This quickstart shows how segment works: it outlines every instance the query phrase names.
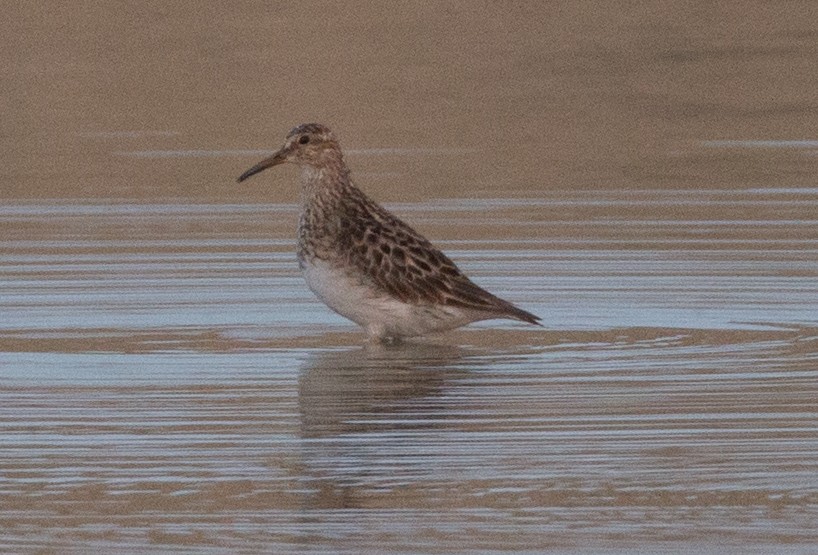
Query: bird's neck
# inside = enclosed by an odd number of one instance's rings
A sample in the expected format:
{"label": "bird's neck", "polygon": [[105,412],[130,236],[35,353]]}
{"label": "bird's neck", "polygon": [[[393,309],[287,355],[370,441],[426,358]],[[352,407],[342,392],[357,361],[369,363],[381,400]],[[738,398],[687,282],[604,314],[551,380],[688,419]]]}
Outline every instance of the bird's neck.
{"label": "bird's neck", "polygon": [[301,201],[303,206],[307,206],[318,198],[334,197],[339,195],[343,192],[344,188],[349,186],[349,170],[342,159],[328,163],[324,163],[319,166],[305,165],[301,167]]}

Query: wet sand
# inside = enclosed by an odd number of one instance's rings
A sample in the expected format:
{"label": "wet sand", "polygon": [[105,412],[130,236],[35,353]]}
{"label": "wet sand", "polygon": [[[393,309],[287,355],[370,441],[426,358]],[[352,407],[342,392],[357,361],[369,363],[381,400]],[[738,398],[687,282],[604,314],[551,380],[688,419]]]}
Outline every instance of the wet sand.
{"label": "wet sand", "polygon": [[[816,185],[815,28],[812,3],[729,2],[711,6],[650,2],[630,7],[411,3],[389,8],[371,2],[227,8],[180,2],[170,5],[9,7],[0,40],[13,55],[0,59],[7,89],[0,219],[0,551],[15,553],[708,553],[811,553],[818,543],[818,197]],[[390,348],[364,345],[364,334],[315,300],[298,273],[294,252],[297,194],[293,169],[282,168],[256,183],[237,185],[234,178],[276,145],[289,127],[303,120],[325,121],[339,133],[359,185],[434,240],[479,284],[543,317],[543,329],[499,320]]]}

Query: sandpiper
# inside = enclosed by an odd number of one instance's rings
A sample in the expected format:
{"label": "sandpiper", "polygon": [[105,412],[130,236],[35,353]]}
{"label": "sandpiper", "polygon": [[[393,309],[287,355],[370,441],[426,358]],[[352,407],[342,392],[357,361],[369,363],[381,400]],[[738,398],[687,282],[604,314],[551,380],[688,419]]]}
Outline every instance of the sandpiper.
{"label": "sandpiper", "polygon": [[328,127],[315,123],[301,124],[290,131],[280,149],[245,172],[238,178],[240,182],[268,168],[284,163],[294,163],[301,168],[301,198],[302,210],[299,221],[297,254],[301,270],[311,290],[331,309],[363,327],[371,338],[385,341],[449,330],[477,321],[497,318],[514,319],[538,325],[540,318],[486,291],[467,278],[450,259],[406,223],[372,200],[353,184],[338,141]]}

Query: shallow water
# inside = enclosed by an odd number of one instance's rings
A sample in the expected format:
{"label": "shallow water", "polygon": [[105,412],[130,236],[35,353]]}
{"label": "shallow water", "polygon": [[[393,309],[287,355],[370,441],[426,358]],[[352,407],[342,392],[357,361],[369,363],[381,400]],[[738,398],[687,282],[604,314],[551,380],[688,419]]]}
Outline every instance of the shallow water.
{"label": "shallow water", "polygon": [[258,551],[320,553],[481,551],[803,553],[818,542],[818,257],[814,224],[818,191],[702,191],[687,195],[675,191],[557,192],[542,198],[480,199],[391,206],[437,241],[476,281],[545,318],[543,330],[510,322],[486,322],[436,338],[393,347],[364,346],[362,333],[315,301],[298,275],[292,246],[295,205],[258,205],[17,202],[0,208],[0,374],[1,550],[184,552]]}

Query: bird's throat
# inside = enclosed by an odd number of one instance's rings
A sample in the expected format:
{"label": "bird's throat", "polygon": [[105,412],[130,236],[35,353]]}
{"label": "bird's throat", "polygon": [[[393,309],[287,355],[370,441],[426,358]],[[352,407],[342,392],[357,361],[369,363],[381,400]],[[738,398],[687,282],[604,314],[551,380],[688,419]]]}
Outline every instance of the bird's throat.
{"label": "bird's throat", "polygon": [[343,186],[348,183],[348,171],[343,164],[319,167],[305,165],[301,167],[301,199],[302,207],[306,207],[313,203],[319,198],[338,197],[342,192]]}

